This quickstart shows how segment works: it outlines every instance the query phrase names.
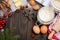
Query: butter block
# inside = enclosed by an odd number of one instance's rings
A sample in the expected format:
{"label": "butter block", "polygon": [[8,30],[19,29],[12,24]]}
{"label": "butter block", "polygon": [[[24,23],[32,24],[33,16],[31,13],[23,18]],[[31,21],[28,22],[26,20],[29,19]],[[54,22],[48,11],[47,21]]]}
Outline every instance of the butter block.
{"label": "butter block", "polygon": [[21,2],[19,1],[15,3],[15,6],[18,7],[21,5]]}

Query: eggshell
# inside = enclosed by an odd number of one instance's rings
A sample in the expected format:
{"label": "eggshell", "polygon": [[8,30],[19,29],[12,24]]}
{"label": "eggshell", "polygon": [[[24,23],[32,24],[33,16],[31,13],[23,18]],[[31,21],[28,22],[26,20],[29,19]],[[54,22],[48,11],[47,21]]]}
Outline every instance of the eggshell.
{"label": "eggshell", "polygon": [[33,31],[35,34],[39,34],[40,33],[40,29],[38,25],[36,25],[33,27]]}
{"label": "eggshell", "polygon": [[42,34],[46,34],[48,29],[46,25],[42,25],[41,28],[41,32]]}

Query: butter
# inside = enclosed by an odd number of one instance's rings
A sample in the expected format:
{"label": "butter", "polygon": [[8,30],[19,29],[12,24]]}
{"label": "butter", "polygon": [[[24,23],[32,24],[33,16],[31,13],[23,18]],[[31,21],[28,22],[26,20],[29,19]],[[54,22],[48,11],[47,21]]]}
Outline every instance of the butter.
{"label": "butter", "polygon": [[13,0],[14,3],[17,8],[21,5],[21,0]]}
{"label": "butter", "polygon": [[19,1],[15,3],[15,5],[17,8],[21,5],[21,1],[20,3]]}

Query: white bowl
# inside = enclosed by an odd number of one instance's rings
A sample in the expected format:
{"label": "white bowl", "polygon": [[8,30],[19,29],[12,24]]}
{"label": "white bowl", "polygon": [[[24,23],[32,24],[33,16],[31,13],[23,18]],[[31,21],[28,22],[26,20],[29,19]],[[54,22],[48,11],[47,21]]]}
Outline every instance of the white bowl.
{"label": "white bowl", "polygon": [[53,8],[54,7],[56,11],[60,11],[60,0],[51,0],[51,4]]}
{"label": "white bowl", "polygon": [[54,17],[55,16],[54,9],[53,9],[50,7],[46,8],[48,7],[43,7],[38,11],[37,18],[37,19],[40,23],[45,24],[50,24]]}

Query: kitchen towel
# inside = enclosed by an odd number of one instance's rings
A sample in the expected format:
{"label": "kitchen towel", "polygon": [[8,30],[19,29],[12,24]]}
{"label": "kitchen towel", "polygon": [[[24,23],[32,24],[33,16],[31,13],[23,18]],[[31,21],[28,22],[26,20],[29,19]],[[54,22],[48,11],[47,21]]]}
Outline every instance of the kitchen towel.
{"label": "kitchen towel", "polygon": [[[51,30],[53,26],[56,22],[59,17],[60,19],[60,12],[58,15],[57,14],[55,18],[49,26],[48,32],[50,35],[51,31]],[[55,34],[53,36],[51,40],[60,40],[60,29],[59,32],[58,32]]]}

